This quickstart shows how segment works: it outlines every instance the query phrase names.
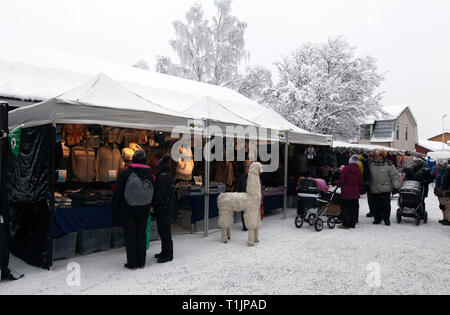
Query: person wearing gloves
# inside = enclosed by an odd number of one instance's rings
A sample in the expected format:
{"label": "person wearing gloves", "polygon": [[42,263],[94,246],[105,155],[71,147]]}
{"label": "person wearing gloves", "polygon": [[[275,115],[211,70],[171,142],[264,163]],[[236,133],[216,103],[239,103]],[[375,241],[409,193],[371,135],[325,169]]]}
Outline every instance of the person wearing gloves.
{"label": "person wearing gloves", "polygon": [[344,167],[341,173],[340,179],[336,184],[341,187],[341,204],[343,215],[343,224],[338,227],[341,229],[346,229],[355,228],[358,220],[359,201],[361,192],[363,191],[364,183],[363,175],[358,164],[360,157],[355,155],[350,158],[349,163],[346,167]]}
{"label": "person wearing gloves", "polygon": [[397,170],[391,161],[388,160],[386,151],[379,149],[375,149],[372,154],[375,159],[369,163],[370,181],[369,187],[371,195],[371,200],[373,208],[374,221],[373,224],[377,225],[384,221],[387,226],[391,225],[390,221],[391,213],[391,194],[394,190],[398,190],[400,187],[400,176]]}
{"label": "person wearing gloves", "polygon": [[132,161],[128,168],[119,177],[118,183],[114,190],[112,207],[113,209],[113,217],[116,221],[120,220],[124,229],[124,233],[127,261],[125,268],[132,270],[145,267],[146,261],[146,232],[147,224],[154,192],[154,179],[150,168],[145,165],[146,161],[146,155],[143,150],[139,150],[134,153]]}
{"label": "person wearing gloves", "polygon": [[158,234],[160,235],[162,248],[161,253],[155,255],[158,263],[165,263],[173,260],[173,244],[171,232],[171,225],[176,222],[178,209],[177,198],[174,186],[174,181],[170,169],[171,155],[164,155],[158,163],[157,168],[158,168],[158,172],[156,176],[155,195],[153,200],[154,214],[156,218]]}

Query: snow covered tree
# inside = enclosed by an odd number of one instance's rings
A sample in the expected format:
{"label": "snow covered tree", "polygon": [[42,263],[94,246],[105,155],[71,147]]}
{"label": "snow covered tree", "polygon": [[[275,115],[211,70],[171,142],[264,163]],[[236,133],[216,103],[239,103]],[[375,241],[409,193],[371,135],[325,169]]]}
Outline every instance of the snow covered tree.
{"label": "snow covered tree", "polygon": [[243,77],[241,80],[237,91],[241,94],[251,99],[263,104],[267,102],[266,98],[271,91],[273,87],[272,74],[269,70],[263,67],[259,66],[255,66],[247,69],[247,73]]}
{"label": "snow covered tree", "polygon": [[215,5],[217,9],[217,13],[211,20],[205,19],[202,6],[197,4],[190,8],[186,15],[186,21],[174,21],[175,37],[170,43],[180,60],[180,65],[175,65],[166,57],[159,57],[157,63],[156,70],[194,80],[221,86],[236,87],[240,78],[239,73],[239,66],[243,59],[248,56],[245,46],[244,35],[247,25],[231,14],[231,0],[215,0]]}
{"label": "snow covered tree", "polygon": [[306,44],[276,63],[279,73],[279,82],[270,93],[270,102],[273,107],[288,120],[300,127],[310,131],[334,135],[339,138],[348,139],[354,137],[358,132],[359,125],[365,118],[382,113],[380,102],[383,96],[377,90],[384,79],[383,75],[378,72],[377,60],[369,56],[356,58],[354,49],[343,37],[331,38],[325,44]]}
{"label": "snow covered tree", "polygon": [[137,63],[133,65],[133,67],[138,68],[144,70],[149,70],[150,68],[146,61],[142,59],[143,60],[138,61]]}

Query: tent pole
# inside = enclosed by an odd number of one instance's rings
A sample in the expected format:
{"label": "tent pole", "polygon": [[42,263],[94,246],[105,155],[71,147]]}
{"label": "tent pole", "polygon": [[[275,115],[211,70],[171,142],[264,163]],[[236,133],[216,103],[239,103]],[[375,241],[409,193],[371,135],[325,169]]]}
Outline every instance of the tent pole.
{"label": "tent pole", "polygon": [[288,181],[288,158],[289,142],[288,137],[289,133],[285,131],[285,141],[284,164],[284,187],[283,206],[283,219],[286,219],[287,199]]}
{"label": "tent pole", "polygon": [[210,160],[209,162],[210,154],[210,139],[208,127],[209,127],[209,121],[205,119],[205,129],[207,133],[205,136],[206,140],[205,149],[206,153],[203,158],[205,162],[204,167],[205,178],[204,179],[204,237],[208,237],[209,213],[209,209],[210,187]]}

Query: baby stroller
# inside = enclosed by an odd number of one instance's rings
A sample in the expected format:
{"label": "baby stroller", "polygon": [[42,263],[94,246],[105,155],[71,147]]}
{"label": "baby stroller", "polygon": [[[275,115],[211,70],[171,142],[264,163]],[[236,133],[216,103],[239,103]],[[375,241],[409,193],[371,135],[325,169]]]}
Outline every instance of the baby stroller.
{"label": "baby stroller", "polygon": [[399,208],[397,211],[397,221],[400,225],[403,217],[414,218],[418,227],[422,219],[425,224],[428,222],[428,213],[424,210],[425,208],[423,203],[424,197],[424,191],[423,187],[421,183],[417,181],[405,181],[399,191],[399,198],[398,202]]}
{"label": "baby stroller", "polygon": [[[315,230],[318,232],[322,231],[324,226],[324,218],[327,222],[327,224],[330,229],[334,229],[336,225],[336,217],[340,215],[341,209],[340,211],[339,199],[337,195],[337,186],[332,192],[328,192],[328,187],[325,183],[326,182],[315,179],[307,178],[300,180],[298,187],[298,206],[297,215],[295,219],[295,225],[297,228],[301,228],[305,222],[311,226],[314,226]],[[325,184],[326,190],[323,185],[323,184]]]}

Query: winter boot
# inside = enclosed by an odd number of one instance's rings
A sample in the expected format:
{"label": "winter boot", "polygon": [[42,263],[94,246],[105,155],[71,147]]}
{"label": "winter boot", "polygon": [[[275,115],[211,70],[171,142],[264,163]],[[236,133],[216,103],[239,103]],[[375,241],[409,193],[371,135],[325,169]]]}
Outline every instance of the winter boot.
{"label": "winter boot", "polygon": [[159,259],[158,257],[157,263],[165,263],[169,262],[173,260],[173,257],[160,257]]}

